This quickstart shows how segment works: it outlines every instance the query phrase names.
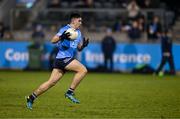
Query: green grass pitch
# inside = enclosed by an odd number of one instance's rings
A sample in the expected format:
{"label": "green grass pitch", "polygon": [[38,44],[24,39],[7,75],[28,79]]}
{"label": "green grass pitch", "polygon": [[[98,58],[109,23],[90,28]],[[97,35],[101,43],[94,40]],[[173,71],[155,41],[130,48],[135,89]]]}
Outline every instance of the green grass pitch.
{"label": "green grass pitch", "polygon": [[77,98],[82,102],[79,104],[73,104],[68,100],[64,98],[64,93],[68,88],[73,77],[73,73],[69,73],[65,74],[63,78],[56,85],[38,98],[35,102],[33,106],[33,110],[26,109],[25,102],[25,97],[29,94],[42,83],[49,78],[50,72],[38,72],[4,71],[0,71],[0,118],[180,118],[180,77],[176,76],[167,76],[161,77],[149,75],[121,74],[89,73],[81,83],[75,92]]}

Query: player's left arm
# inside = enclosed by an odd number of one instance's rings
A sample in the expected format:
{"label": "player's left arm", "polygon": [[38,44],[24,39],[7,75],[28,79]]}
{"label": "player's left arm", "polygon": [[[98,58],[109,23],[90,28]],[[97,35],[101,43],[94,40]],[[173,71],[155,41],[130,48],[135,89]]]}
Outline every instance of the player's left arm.
{"label": "player's left arm", "polygon": [[84,48],[88,46],[89,42],[89,38],[85,38],[84,36],[83,41],[83,42],[77,45],[79,46],[77,47],[78,49],[78,51],[82,51]]}

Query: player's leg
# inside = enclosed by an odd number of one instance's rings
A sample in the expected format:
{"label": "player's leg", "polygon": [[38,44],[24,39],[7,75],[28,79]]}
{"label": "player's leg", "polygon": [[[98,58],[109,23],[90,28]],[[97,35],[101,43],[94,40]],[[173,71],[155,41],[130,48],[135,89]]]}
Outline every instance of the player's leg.
{"label": "player's leg", "polygon": [[40,85],[34,92],[35,95],[38,96],[40,95],[53,86],[61,79],[64,73],[62,70],[58,69],[53,69],[53,70],[49,79],[49,80]]}
{"label": "player's leg", "polygon": [[84,77],[86,75],[87,71],[86,67],[79,62],[79,61],[75,59],[69,63],[65,68],[66,70],[75,71],[76,73],[74,77],[73,76],[73,80],[71,84],[69,89],[68,90],[65,95],[67,97],[72,101],[75,103],[79,103],[79,101],[72,95],[74,95],[74,91],[80,83]]}
{"label": "player's leg", "polygon": [[75,90],[76,88],[84,77],[86,75],[87,71],[86,67],[77,60],[75,58],[72,62],[65,67],[66,70],[75,71],[76,73],[70,86],[70,88]]}
{"label": "player's leg", "polygon": [[161,60],[161,62],[157,69],[155,73],[158,74],[159,74],[166,63],[167,61],[167,59],[164,55]]}
{"label": "player's leg", "polygon": [[173,57],[171,54],[168,59],[168,61],[170,69],[170,73],[171,75],[175,75],[176,71],[175,73],[175,68],[174,64]]}
{"label": "player's leg", "polygon": [[107,54],[105,55],[104,56],[104,65],[105,71],[108,71],[108,58]]}
{"label": "player's leg", "polygon": [[49,79],[49,80],[40,85],[32,94],[27,97],[27,107],[30,109],[32,109],[32,105],[34,101],[38,96],[42,94],[46,91],[53,86],[60,80],[64,73],[62,70],[58,69],[53,69],[53,70]]}
{"label": "player's leg", "polygon": [[110,55],[110,70],[112,73],[114,68],[113,59],[113,55],[114,54]]}

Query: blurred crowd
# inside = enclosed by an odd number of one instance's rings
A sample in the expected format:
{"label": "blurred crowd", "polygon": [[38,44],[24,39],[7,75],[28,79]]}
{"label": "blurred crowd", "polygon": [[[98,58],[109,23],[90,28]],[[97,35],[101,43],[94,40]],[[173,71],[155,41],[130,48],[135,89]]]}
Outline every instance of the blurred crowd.
{"label": "blurred crowd", "polygon": [[[52,1],[48,1],[47,7],[50,8],[70,8],[68,7],[75,8],[126,8],[131,1],[132,0],[50,0]],[[140,6],[142,8],[155,8],[160,7],[158,6],[160,1],[158,0],[137,0],[137,2]]]}
{"label": "blurred crowd", "polygon": [[[111,9],[116,8],[120,8],[126,10],[125,14],[115,14],[97,13],[95,12],[91,13],[84,12],[86,13],[82,13],[84,18],[84,28],[91,32],[104,32],[108,29],[110,29],[115,33],[123,33],[127,35],[127,37],[133,41],[137,41],[141,39],[142,35],[146,34],[148,40],[152,41],[156,41],[158,37],[158,33],[163,29],[164,25],[162,22],[162,18],[155,13],[151,12],[146,12],[146,14],[144,14],[143,10],[146,9],[151,9],[162,8],[166,5],[162,4],[161,4],[159,0],[142,0],[144,1],[138,0],[47,0],[47,5],[46,9],[56,8],[54,9],[63,8],[109,8]],[[32,39],[41,38],[46,38],[47,34],[49,33],[45,31],[53,32],[57,32],[59,25],[64,25],[66,20],[66,16],[63,16],[64,14],[51,11],[53,12],[49,12],[46,14],[42,13],[38,13],[36,21],[32,21],[31,26],[27,25],[23,27],[23,31],[26,27],[26,29],[31,30],[31,35],[30,35]],[[9,32],[11,31],[3,25],[3,21],[0,24],[0,35],[1,39],[12,39],[14,38],[13,33]],[[50,25],[49,25],[42,23],[44,21],[51,21]],[[174,23],[172,22],[171,23],[167,23],[171,25]],[[100,21],[103,24],[99,24]],[[34,3],[35,0],[33,0]]]}
{"label": "blurred crowd", "polygon": [[5,27],[4,23],[0,21],[0,39],[5,39],[12,40],[14,38],[12,33],[9,28]]}
{"label": "blurred crowd", "polygon": [[[121,41],[120,38],[125,40],[125,42],[141,42],[141,39],[145,39],[145,42],[152,42],[161,41],[162,58],[161,63],[156,72],[157,75],[168,61],[170,66],[170,70],[171,74],[175,74],[175,69],[173,60],[172,45],[172,32],[169,32],[171,28],[174,24],[175,18],[175,11],[169,12],[167,8],[166,4],[162,3],[162,0],[97,0],[17,0],[17,7],[25,7],[25,10],[14,11],[14,16],[12,21],[13,27],[7,26],[0,18],[0,40],[18,40],[17,36],[22,37],[21,39],[26,40],[31,40],[32,44],[28,47],[43,50],[42,46],[45,41],[51,39],[52,37],[62,25],[64,25],[70,21],[66,21],[70,12],[76,12],[77,9],[82,14],[83,18],[83,26],[81,30],[84,35],[84,32],[88,33],[92,33],[93,38],[90,37],[91,41],[99,38],[98,35],[103,34],[100,38],[101,48],[105,59],[104,61],[103,70],[113,72],[113,54],[115,51],[117,42]],[[57,53],[57,49],[54,49],[52,53],[53,54]],[[50,55],[50,63],[54,56],[54,55]],[[43,7],[41,7],[41,3],[45,3]],[[32,8],[36,5],[35,9]],[[0,0],[1,3],[4,0]],[[117,35],[117,37],[113,36]]]}

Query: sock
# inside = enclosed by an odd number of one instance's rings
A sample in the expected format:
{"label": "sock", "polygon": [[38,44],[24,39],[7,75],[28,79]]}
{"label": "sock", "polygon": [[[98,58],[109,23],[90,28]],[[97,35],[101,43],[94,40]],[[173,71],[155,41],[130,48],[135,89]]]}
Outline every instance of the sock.
{"label": "sock", "polygon": [[72,94],[74,91],[74,89],[70,88],[69,88],[67,92],[68,94]]}
{"label": "sock", "polygon": [[29,95],[29,97],[33,102],[37,97],[35,93],[31,93],[33,94]]}

